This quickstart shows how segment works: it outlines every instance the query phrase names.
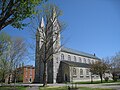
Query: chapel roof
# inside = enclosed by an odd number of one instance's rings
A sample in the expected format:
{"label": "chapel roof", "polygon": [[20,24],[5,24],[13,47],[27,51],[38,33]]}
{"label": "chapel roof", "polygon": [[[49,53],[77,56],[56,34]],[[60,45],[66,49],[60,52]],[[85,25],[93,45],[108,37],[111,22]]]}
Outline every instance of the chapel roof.
{"label": "chapel roof", "polygon": [[60,62],[62,62],[71,66],[76,67],[81,67],[90,68],[90,64],[77,62],[69,61],[63,60]]}
{"label": "chapel roof", "polygon": [[62,52],[71,53],[69,54],[74,54],[86,57],[96,59],[100,60],[101,59],[92,54],[87,53],[76,50],[70,48],[62,47],[61,50]]}

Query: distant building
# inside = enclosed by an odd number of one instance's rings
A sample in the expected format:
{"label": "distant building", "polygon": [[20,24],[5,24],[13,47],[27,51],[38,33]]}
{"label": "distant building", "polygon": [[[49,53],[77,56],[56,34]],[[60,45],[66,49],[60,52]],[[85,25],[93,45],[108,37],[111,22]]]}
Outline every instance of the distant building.
{"label": "distant building", "polygon": [[32,83],[34,81],[35,73],[35,69],[32,65],[28,65],[26,66],[20,67],[16,69],[15,74],[14,76],[13,74],[13,83],[14,81],[19,82],[28,83]]}

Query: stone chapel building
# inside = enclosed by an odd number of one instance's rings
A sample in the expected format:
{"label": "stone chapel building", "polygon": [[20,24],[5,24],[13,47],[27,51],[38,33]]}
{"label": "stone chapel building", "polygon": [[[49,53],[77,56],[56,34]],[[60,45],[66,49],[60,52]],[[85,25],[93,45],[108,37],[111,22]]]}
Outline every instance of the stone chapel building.
{"label": "stone chapel building", "polygon": [[[91,77],[91,74],[89,70],[90,64],[95,62],[101,59],[97,57],[96,57],[94,53],[94,55],[87,53],[81,52],[70,48],[62,47],[61,46],[60,52],[56,54],[53,55],[52,60],[49,60],[49,61],[47,65],[47,71],[48,75],[47,80],[48,78],[48,83],[60,83],[67,82],[90,81],[92,77],[94,81],[95,80],[100,80],[100,77],[97,75],[92,75]],[[42,60],[41,62],[39,57],[38,59],[39,54],[37,49],[36,49],[36,53],[35,70],[35,82],[37,82],[42,83],[43,81],[43,65]],[[36,36],[36,48],[40,47],[42,47],[41,42],[42,44],[42,42],[40,38]],[[40,32],[38,32],[42,29],[40,28],[44,28],[44,21],[42,17],[42,20],[37,32],[36,35],[40,34]],[[53,26],[53,29],[57,29],[59,30],[60,28],[58,23],[56,19]],[[57,45],[60,46],[60,35],[59,36],[59,37],[57,41],[58,42]],[[55,46],[54,44],[53,49]]]}

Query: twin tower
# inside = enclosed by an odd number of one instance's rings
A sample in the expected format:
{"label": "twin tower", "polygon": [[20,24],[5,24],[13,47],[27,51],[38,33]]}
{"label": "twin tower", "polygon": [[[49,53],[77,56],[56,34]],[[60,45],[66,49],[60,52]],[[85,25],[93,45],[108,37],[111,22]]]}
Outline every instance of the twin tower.
{"label": "twin tower", "polygon": [[45,22],[43,17],[42,19],[36,33],[36,52],[35,67],[35,78],[34,82],[37,83],[43,83],[43,78],[44,66],[43,62],[44,58],[43,57],[46,52],[45,53],[44,46],[44,42],[48,43],[48,46],[46,43],[48,51],[47,50],[47,55],[49,58],[47,61],[47,74],[48,78],[47,76],[48,83],[56,83],[57,77],[60,61],[60,51],[59,53],[60,49],[60,25],[59,25],[57,17],[55,12],[54,11],[52,18],[51,18],[47,21]]}

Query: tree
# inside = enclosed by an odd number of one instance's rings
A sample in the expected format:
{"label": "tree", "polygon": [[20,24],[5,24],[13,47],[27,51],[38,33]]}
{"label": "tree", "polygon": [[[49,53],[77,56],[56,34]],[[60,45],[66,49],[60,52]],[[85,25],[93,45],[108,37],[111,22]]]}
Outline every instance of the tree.
{"label": "tree", "polygon": [[10,43],[8,42],[11,42],[10,37],[9,35],[3,32],[0,34],[0,81],[3,82],[5,81],[5,78],[8,73],[8,64],[7,57]]}
{"label": "tree", "polygon": [[[13,26],[15,28],[22,29],[25,25],[26,27],[27,23],[23,23],[23,20],[27,19],[25,18],[30,18],[32,15],[36,13],[36,9],[35,11],[36,6],[37,6],[43,2],[41,1],[45,1],[43,0],[0,0],[0,31],[5,27],[9,25]],[[46,1],[48,0],[44,0]]]}
{"label": "tree", "polygon": [[102,84],[102,80],[103,76],[108,69],[109,69],[109,65],[108,65],[103,61],[96,61],[96,62],[91,64],[90,71],[90,72],[94,74],[98,74],[100,76],[101,82]]}
{"label": "tree", "polygon": [[[1,61],[0,66],[0,71],[4,77],[1,78],[4,79],[5,79],[7,75],[8,76],[9,76],[8,84],[9,82],[10,84],[10,75],[14,72],[15,68],[22,62],[24,57],[25,57],[26,49],[25,43],[23,39],[19,38],[14,38],[16,39],[11,38],[10,36],[6,34],[1,34],[0,36],[5,36],[3,35],[7,36],[3,38],[4,37],[0,37],[0,43],[1,41],[0,45],[2,46],[1,51],[2,53],[0,57],[0,63]],[[10,37],[10,38],[6,38],[6,37]]]}
{"label": "tree", "polygon": [[43,16],[44,17],[44,21],[42,17],[40,18],[42,18],[42,22],[41,23],[39,28],[38,26],[36,37],[37,39],[38,37],[37,42],[38,45],[36,45],[36,48],[39,60],[42,61],[44,67],[43,78],[43,86],[46,86],[47,84],[47,66],[48,62],[52,59],[53,54],[55,54],[59,52],[60,48],[60,47],[58,39],[60,38],[60,33],[62,29],[62,25],[63,26],[58,19],[58,18],[61,14],[61,11],[56,5],[52,4],[48,4],[44,6],[43,7],[42,12],[40,16]]}
{"label": "tree", "polygon": [[4,51],[5,51],[9,48],[8,47],[10,40],[10,36],[3,32],[1,32],[0,37],[0,56],[3,55]]}
{"label": "tree", "polygon": [[116,81],[117,79],[116,75],[117,76],[116,74],[119,72],[120,72],[119,68],[120,70],[120,52],[119,52],[115,54],[116,55],[112,57],[111,60],[111,71],[113,76],[113,80]]}
{"label": "tree", "polygon": [[[9,61],[9,68],[10,66],[9,71],[10,74],[14,72],[13,71],[18,67],[18,65],[22,63],[25,57],[26,53],[27,49],[26,51],[26,46],[24,40],[20,38],[15,38],[17,39],[13,39],[11,44],[10,47]],[[14,75],[16,75],[15,73]]]}

